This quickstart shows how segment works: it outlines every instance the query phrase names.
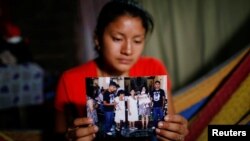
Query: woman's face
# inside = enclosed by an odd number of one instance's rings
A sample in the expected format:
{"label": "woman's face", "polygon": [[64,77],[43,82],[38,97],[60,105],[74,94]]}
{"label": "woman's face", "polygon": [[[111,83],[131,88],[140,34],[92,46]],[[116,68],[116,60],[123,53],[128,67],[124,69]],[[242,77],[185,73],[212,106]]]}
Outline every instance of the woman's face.
{"label": "woman's face", "polygon": [[135,91],[133,90],[130,91],[131,96],[134,96],[135,95]]}
{"label": "woman's face", "polygon": [[103,57],[106,69],[110,72],[122,75],[123,74],[128,73],[130,69],[135,63],[138,59],[142,52],[144,48],[145,38],[145,30],[139,17],[133,17],[126,15],[119,17],[114,21],[109,24],[105,29],[103,35],[103,40],[101,50]]}
{"label": "woman's face", "polygon": [[145,92],[146,90],[145,86],[144,88],[143,86],[142,91]]}

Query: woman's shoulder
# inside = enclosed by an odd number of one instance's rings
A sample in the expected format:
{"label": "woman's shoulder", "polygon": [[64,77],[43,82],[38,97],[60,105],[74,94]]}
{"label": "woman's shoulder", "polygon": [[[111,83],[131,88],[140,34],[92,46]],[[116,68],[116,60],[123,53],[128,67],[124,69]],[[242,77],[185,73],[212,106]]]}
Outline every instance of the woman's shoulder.
{"label": "woman's shoulder", "polygon": [[158,64],[159,65],[163,65],[162,61],[159,59],[154,57],[148,56],[141,56],[138,60],[137,64],[139,65],[140,64],[144,64],[153,65]]}
{"label": "woman's shoulder", "polygon": [[85,63],[74,67],[67,70],[63,72],[63,76],[66,77],[77,77],[81,76],[90,77],[95,77],[97,74],[96,68],[97,70],[96,64],[94,60],[91,60]]}
{"label": "woman's shoulder", "polygon": [[132,76],[136,76],[141,75],[139,76],[150,75],[163,75],[167,74],[166,68],[163,63],[162,61],[157,58],[152,57],[148,56],[143,56],[139,58],[137,62],[132,68],[130,74]]}
{"label": "woman's shoulder", "polygon": [[129,95],[128,98],[133,98],[133,96],[131,95]]}

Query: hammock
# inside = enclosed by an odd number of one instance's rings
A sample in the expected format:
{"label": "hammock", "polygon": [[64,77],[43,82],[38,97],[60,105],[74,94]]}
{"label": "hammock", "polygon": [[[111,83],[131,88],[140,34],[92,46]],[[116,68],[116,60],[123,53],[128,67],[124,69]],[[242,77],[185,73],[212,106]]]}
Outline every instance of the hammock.
{"label": "hammock", "polygon": [[174,101],[177,112],[181,114],[189,120],[190,128],[190,133],[185,139],[189,141],[202,140],[207,140],[207,124],[236,124],[243,123],[247,124],[249,122],[249,113],[250,89],[248,88],[250,84],[249,80],[250,64],[250,51],[249,47],[245,48],[245,49],[226,61],[221,65],[213,70],[209,73],[190,85],[174,94]]}

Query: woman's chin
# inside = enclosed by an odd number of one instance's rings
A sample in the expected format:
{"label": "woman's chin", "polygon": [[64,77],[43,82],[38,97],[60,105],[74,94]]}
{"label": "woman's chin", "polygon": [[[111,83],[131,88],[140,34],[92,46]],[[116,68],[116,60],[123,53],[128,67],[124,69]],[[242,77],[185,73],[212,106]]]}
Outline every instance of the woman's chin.
{"label": "woman's chin", "polygon": [[122,75],[127,74],[129,74],[129,71],[131,67],[130,65],[118,65],[120,66],[116,68],[117,72]]}

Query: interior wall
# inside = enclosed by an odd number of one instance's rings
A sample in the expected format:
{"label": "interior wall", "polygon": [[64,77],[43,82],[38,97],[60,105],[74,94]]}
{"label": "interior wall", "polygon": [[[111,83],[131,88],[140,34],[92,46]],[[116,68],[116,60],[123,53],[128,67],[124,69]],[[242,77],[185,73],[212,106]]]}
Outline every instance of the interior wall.
{"label": "interior wall", "polygon": [[[187,1],[181,0],[139,0],[148,11],[153,15],[155,23],[155,29],[145,49],[144,54],[153,56],[161,59],[168,69],[173,85],[173,90],[176,90],[186,85],[199,77],[219,64],[219,59],[226,58],[249,43],[247,37],[249,37],[249,26],[250,8],[250,0],[244,0],[231,1],[223,0],[191,0]],[[101,7],[106,1],[100,0],[75,0],[71,1],[65,0],[45,0],[41,1],[27,0],[9,0],[7,1],[1,0],[1,3],[5,3],[6,7],[1,9],[8,9],[8,18],[10,19],[21,28],[23,35],[29,38],[32,53],[36,62],[40,64],[47,72],[59,74],[63,71],[78,64],[94,58],[95,54],[93,47],[92,35],[95,24],[95,20]]]}
{"label": "interior wall", "polygon": [[10,21],[17,25],[21,30],[22,36],[28,39],[30,44],[30,49],[34,58],[34,61],[40,65],[49,73],[59,73],[62,71],[75,65],[77,61],[76,55],[76,42],[75,25],[79,18],[77,7],[79,1],[73,0],[74,1],[62,0],[44,0],[40,1],[28,0],[12,0],[4,1],[6,0],[1,0],[5,7],[5,15],[2,15],[5,19]]}
{"label": "interior wall", "polygon": [[153,15],[155,22],[155,29],[148,43],[144,53],[148,55],[152,55],[162,60],[167,67],[170,73],[170,77],[172,79],[174,90],[178,89],[192,82],[217,66],[235,53],[249,44],[250,24],[250,0],[244,0],[231,1],[223,0],[163,0],[165,1],[159,0],[140,0],[146,9]]}

